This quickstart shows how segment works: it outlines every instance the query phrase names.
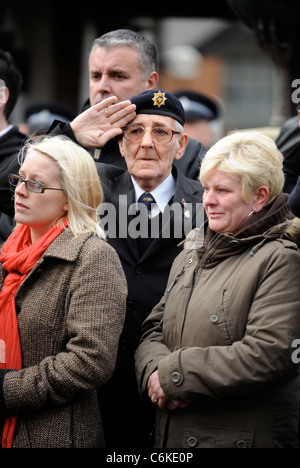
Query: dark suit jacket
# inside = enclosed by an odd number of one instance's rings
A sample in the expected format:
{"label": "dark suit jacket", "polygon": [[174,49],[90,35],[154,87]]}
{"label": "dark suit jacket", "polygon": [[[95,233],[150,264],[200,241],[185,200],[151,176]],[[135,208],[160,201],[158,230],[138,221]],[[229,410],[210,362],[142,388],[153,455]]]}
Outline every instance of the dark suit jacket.
{"label": "dark suit jacket", "polygon": [[20,133],[17,127],[14,126],[0,138],[0,212],[12,217],[14,216],[14,211],[13,192],[11,192],[8,180],[8,173],[14,173],[18,174],[19,170],[18,153],[25,143],[27,138],[24,134]]}
{"label": "dark suit jacket", "polygon": [[300,174],[300,135],[299,120],[298,116],[295,116],[286,121],[282,128],[280,133],[276,141],[276,145],[283,155],[284,157],[283,168],[285,175],[285,184],[283,190],[286,193],[291,193],[297,182],[297,180]]}
{"label": "dark suit jacket", "polygon": [[300,218],[300,178],[299,176],[297,184],[293,190],[290,196],[289,195],[288,204],[290,209],[294,214],[296,216],[299,218]]}
{"label": "dark suit jacket", "polygon": [[18,153],[24,145],[27,139],[27,137],[19,131],[17,126],[14,126],[0,138],[0,245],[4,242],[11,233],[14,226],[14,202],[13,191],[11,191],[8,181],[8,174],[13,173],[18,174],[20,166],[18,159]]}
{"label": "dark suit jacket", "polygon": [[[129,172],[116,167],[98,163],[97,167],[105,195],[105,201],[115,207],[117,236],[113,238],[108,237],[108,241],[116,250],[119,255],[128,283],[128,293],[126,319],[120,342],[117,363],[113,379],[105,391],[101,391],[100,400],[104,404],[101,408],[104,419],[104,429],[108,446],[127,447],[131,446],[138,447],[145,446],[145,442],[152,423],[152,407],[147,414],[147,408],[141,405],[137,389],[134,366],[134,355],[140,339],[143,322],[164,294],[171,266],[175,258],[181,251],[182,247],[178,245],[185,237],[184,222],[192,229],[196,226],[196,218],[200,224],[203,217],[202,196],[203,192],[201,183],[187,178],[173,166],[173,174],[176,183],[174,196],[172,202],[178,210],[175,215],[171,209],[170,218],[165,220],[159,238],[154,239],[143,255],[139,257],[138,241],[127,235],[127,227],[134,219],[136,215],[127,216],[127,224],[120,226],[129,206],[135,203],[135,193]],[[178,227],[181,223],[183,228],[179,234],[175,233],[178,237],[174,238],[174,224],[175,220]],[[137,430],[128,432],[128,417],[131,421],[131,425]],[[119,209],[120,195],[127,202]],[[118,429],[113,422],[114,415],[118,418]],[[163,237],[169,230],[170,226],[170,236]]]}

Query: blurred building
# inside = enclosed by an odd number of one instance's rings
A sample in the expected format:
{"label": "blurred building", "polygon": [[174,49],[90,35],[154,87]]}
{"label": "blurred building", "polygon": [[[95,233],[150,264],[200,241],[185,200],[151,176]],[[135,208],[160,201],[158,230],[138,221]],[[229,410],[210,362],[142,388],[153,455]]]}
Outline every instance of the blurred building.
{"label": "blurred building", "polygon": [[264,126],[275,123],[280,125],[289,115],[290,110],[286,110],[284,104],[287,98],[285,76],[278,71],[270,60],[260,49],[252,32],[239,22],[224,0],[220,0],[216,9],[213,0],[208,11],[203,6],[193,7],[193,18],[186,10],[183,17],[182,6],[165,7],[147,8],[146,13],[133,3],[116,14],[113,9],[87,0],[83,3],[53,1],[49,3],[8,1],[2,0],[0,10],[0,48],[8,50],[14,55],[24,75],[25,83],[21,99],[13,115],[14,122],[22,122],[25,108],[37,102],[60,102],[77,112],[88,95],[88,58],[93,39],[113,29],[124,28],[134,29],[148,35],[156,44],[160,59],[160,87],[173,91],[186,88],[210,95],[220,100],[224,107],[224,128],[226,132],[236,128]]}
{"label": "blurred building", "polygon": [[[189,46],[199,52],[199,56],[185,53],[182,44],[177,43],[164,52],[161,74],[161,87],[174,91],[184,88],[188,88],[220,99],[224,106],[225,131],[254,127],[281,126],[290,114],[289,106],[292,92],[290,87],[287,88],[287,73],[278,69],[259,47],[252,32],[239,22],[232,22],[216,20],[206,21],[202,19],[192,19],[190,25],[187,20],[181,20],[182,28],[197,31],[201,31],[202,23],[207,22],[210,27],[208,36],[198,35],[190,36]],[[190,55],[190,65],[180,68],[180,62],[184,63],[182,54]],[[173,26],[175,30],[179,31],[179,20],[175,20]],[[180,71],[186,68],[187,72],[185,78]],[[172,30],[171,25],[167,24],[167,30]],[[181,40],[179,33],[177,41]],[[176,62],[178,69],[176,73]]]}

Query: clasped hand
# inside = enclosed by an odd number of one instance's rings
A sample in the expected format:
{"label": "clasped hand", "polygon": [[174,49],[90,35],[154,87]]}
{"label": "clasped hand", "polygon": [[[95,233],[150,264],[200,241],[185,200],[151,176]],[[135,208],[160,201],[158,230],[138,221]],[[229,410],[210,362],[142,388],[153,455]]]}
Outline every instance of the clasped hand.
{"label": "clasped hand", "polygon": [[101,148],[111,139],[122,134],[122,128],[134,119],[136,106],[132,104],[130,100],[116,103],[117,99],[114,95],[89,108],[74,119],[70,124],[77,141],[85,148]]}
{"label": "clasped hand", "polygon": [[151,399],[153,403],[158,405],[160,409],[174,410],[178,408],[187,408],[192,400],[184,401],[175,400],[167,396],[164,392],[160,384],[158,375],[158,371],[156,371],[148,378],[148,394]]}

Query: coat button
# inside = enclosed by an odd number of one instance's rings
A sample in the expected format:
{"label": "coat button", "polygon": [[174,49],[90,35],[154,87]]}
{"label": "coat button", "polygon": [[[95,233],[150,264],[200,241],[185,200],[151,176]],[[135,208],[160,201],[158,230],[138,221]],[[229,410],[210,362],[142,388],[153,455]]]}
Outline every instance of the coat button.
{"label": "coat button", "polygon": [[247,442],[244,440],[240,440],[236,442],[236,448],[247,448]]}
{"label": "coat button", "polygon": [[217,323],[218,321],[218,316],[217,315],[213,315],[210,317],[210,321],[213,323]]}
{"label": "coat button", "polygon": [[132,301],[128,301],[127,306],[127,310],[130,311],[134,310],[134,303]]}
{"label": "coat button", "polygon": [[141,275],[142,273],[142,267],[139,265],[135,267],[134,270],[137,275]]}
{"label": "coat button", "polygon": [[189,258],[187,262],[190,266],[191,263],[192,265],[193,259],[191,258],[190,259]]}
{"label": "coat button", "polygon": [[233,246],[239,246],[240,244],[241,243],[237,240],[235,239],[231,241],[230,240],[230,244]]}
{"label": "coat button", "polygon": [[173,383],[178,384],[180,382],[181,378],[181,374],[178,372],[173,372],[172,375],[172,379]]}
{"label": "coat button", "polygon": [[195,437],[189,437],[187,441],[188,446],[192,448],[197,446],[198,442],[198,439]]}

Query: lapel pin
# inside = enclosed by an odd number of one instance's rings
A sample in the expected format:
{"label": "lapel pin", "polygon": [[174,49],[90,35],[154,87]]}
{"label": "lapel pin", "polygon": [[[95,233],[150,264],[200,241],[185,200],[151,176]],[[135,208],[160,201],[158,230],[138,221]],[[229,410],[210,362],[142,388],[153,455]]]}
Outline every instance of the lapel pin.
{"label": "lapel pin", "polygon": [[184,217],[187,219],[189,219],[191,215],[190,216],[190,212],[187,208],[187,204],[184,198],[182,198],[181,203],[184,209]]}

